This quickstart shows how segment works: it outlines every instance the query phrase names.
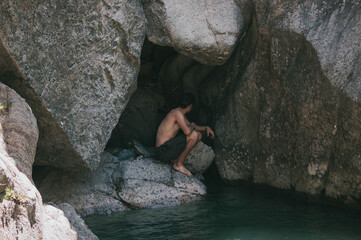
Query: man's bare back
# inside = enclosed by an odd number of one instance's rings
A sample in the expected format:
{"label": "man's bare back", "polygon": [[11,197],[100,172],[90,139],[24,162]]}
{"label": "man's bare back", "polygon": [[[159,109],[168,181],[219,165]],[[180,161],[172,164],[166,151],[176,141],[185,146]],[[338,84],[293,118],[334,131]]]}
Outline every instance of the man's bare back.
{"label": "man's bare back", "polygon": [[184,115],[179,108],[177,108],[170,111],[161,123],[159,127],[157,132],[156,143],[156,147],[158,147],[167,141],[175,137],[179,131],[180,127],[177,120],[177,118],[179,119],[182,114],[184,119],[185,117]]}

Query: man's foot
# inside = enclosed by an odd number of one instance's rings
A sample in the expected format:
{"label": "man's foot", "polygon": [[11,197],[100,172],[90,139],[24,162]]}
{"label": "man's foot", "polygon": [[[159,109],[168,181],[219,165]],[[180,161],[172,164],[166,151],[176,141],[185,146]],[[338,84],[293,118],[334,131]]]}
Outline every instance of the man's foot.
{"label": "man's foot", "polygon": [[173,163],[173,168],[177,171],[183,174],[188,176],[192,176],[191,172],[183,165],[178,166],[176,163],[174,165]]}

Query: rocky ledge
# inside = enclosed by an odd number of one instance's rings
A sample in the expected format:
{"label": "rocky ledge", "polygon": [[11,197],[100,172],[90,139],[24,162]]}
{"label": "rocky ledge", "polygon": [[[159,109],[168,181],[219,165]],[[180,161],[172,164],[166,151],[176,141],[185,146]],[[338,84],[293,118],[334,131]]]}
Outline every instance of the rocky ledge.
{"label": "rocky ledge", "polygon": [[[137,156],[132,150],[126,149],[117,149],[112,151],[112,154],[106,151],[101,154],[101,167],[94,172],[80,173],[71,173],[61,170],[56,170],[49,173],[42,181],[39,185],[39,189],[46,201],[50,201],[56,203],[66,202],[72,205],[79,214],[83,216],[94,214],[109,214],[113,212],[125,211],[134,208],[155,208],[180,205],[180,204],[200,199],[206,194],[206,187],[199,179],[194,176],[188,177],[180,173],[173,170],[170,164],[162,163],[152,158],[147,158],[143,156]],[[207,168],[214,158],[213,150],[204,144],[199,143],[197,152],[203,152],[202,157],[196,153],[191,153],[187,159],[188,166],[192,166],[193,173],[202,172]],[[197,165],[192,162],[199,162]]]}

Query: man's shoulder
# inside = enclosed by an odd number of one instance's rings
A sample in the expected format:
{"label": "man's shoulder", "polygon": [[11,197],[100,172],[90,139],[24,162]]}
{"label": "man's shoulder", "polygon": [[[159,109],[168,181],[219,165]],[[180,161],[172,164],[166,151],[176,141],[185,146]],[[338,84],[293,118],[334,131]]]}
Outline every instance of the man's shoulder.
{"label": "man's shoulder", "polygon": [[170,115],[176,117],[182,115],[183,117],[183,114],[180,110],[179,108],[174,108],[176,109],[172,109],[169,113]]}

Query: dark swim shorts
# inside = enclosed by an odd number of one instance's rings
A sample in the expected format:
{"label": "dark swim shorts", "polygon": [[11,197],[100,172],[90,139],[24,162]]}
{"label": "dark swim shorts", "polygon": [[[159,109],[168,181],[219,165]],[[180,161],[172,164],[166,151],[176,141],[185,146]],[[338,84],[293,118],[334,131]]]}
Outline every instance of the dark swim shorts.
{"label": "dark swim shorts", "polygon": [[173,138],[164,143],[160,146],[156,148],[156,152],[157,158],[163,162],[169,162],[178,158],[179,156],[184,150],[186,146],[187,141],[186,139],[186,135],[182,132],[180,132]]}

